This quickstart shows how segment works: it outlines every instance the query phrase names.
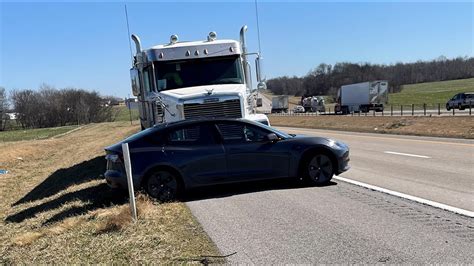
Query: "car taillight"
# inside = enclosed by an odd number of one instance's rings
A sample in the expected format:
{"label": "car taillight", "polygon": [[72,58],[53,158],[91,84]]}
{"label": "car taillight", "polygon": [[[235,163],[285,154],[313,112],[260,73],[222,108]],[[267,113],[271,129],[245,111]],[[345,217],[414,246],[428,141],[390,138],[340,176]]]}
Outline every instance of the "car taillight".
{"label": "car taillight", "polygon": [[105,157],[105,159],[114,163],[121,162],[122,160],[121,156],[117,154],[107,154]]}

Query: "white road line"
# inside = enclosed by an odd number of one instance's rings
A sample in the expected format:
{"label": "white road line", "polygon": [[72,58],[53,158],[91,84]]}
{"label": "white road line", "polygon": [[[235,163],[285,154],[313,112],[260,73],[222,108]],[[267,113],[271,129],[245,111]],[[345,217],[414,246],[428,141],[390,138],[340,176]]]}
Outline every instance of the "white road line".
{"label": "white road line", "polygon": [[449,211],[466,216],[473,218],[474,216],[474,212],[451,206],[418,197],[409,195],[402,193],[383,188],[368,184],[353,180],[338,176],[333,176],[334,179],[338,180],[359,186],[377,191],[391,195],[399,197],[413,201],[424,204],[434,207]]}
{"label": "white road line", "polygon": [[389,154],[399,155],[412,157],[423,158],[430,158],[432,157],[422,155],[410,154],[406,153],[402,153],[390,151],[384,151],[384,153]]}

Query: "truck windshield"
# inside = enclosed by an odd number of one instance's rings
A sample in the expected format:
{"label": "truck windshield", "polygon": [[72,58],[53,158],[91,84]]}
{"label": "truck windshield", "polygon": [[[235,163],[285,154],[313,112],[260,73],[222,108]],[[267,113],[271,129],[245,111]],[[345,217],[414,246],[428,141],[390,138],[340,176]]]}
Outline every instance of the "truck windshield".
{"label": "truck windshield", "polygon": [[159,91],[188,87],[197,86],[217,84],[244,84],[244,79],[242,73],[241,61],[239,56],[234,56],[230,57],[219,57],[181,61],[158,62],[154,62],[155,65],[158,90]]}

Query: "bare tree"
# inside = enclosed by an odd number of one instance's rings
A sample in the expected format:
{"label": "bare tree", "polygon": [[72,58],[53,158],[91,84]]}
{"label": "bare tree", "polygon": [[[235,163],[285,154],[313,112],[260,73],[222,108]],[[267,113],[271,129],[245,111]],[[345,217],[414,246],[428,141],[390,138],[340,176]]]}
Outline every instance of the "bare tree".
{"label": "bare tree", "polygon": [[5,88],[1,87],[0,88],[0,131],[2,131],[4,130],[6,125],[6,121],[9,119],[9,115],[7,114],[9,105],[8,103],[8,99],[7,97]]}

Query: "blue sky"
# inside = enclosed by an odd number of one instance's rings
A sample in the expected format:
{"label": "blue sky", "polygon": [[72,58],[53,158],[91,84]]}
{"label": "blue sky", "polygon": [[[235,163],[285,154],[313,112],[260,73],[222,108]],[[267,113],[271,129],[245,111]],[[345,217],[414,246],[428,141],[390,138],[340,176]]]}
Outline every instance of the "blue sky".
{"label": "blue sky", "polygon": [[[303,76],[320,63],[352,62],[391,63],[434,59],[441,55],[450,58],[460,56],[473,56],[474,40],[473,2],[446,3],[438,2],[320,2],[265,2],[258,2],[260,20],[261,46],[265,61],[265,71],[267,78],[285,75]],[[76,87],[99,91],[103,94],[125,97],[130,93],[129,70],[131,63],[123,3],[108,2],[104,3],[14,3],[2,2],[0,20],[0,85],[8,89],[37,89],[43,82],[59,88]],[[209,31],[216,31],[219,38],[238,39],[240,26],[248,24],[248,44],[251,51],[258,51],[257,33],[254,2],[180,2],[161,2],[127,3],[131,32],[139,35],[145,48],[169,41],[170,34],[178,34],[181,40],[204,40]]]}

